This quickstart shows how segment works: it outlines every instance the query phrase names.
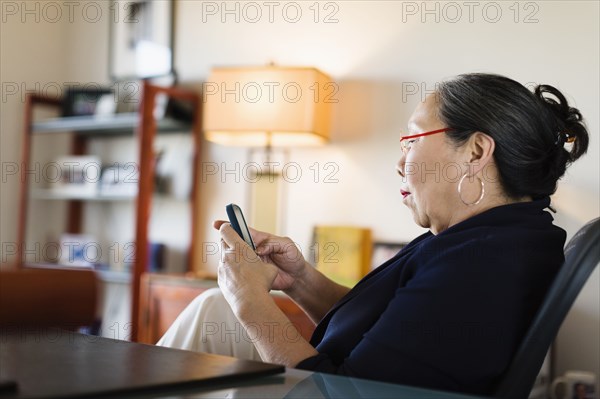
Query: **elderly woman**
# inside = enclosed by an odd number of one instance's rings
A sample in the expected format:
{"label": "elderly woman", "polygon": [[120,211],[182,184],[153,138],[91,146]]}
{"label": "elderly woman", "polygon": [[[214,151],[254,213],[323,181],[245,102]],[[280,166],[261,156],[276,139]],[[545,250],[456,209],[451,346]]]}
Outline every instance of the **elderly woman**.
{"label": "elderly woman", "polygon": [[[225,249],[219,268],[219,287],[232,312],[264,361],[309,370],[441,389],[483,394],[490,393],[508,364],[563,260],[564,231],[553,225],[549,198],[568,165],[585,153],[589,138],[578,110],[570,107],[562,94],[554,87],[541,85],[532,93],[519,83],[502,76],[483,74],[466,74],[441,84],[413,113],[408,124],[409,133],[400,138],[401,153],[397,166],[402,201],[412,212],[415,222],[430,231],[420,236],[350,289],[334,283],[306,262],[291,240],[258,231],[251,232],[257,248],[254,254],[227,222],[216,221]],[[191,304],[159,344],[198,349],[203,310],[206,300]],[[318,324],[310,342],[289,333],[290,323],[268,294],[271,289],[283,290]]]}

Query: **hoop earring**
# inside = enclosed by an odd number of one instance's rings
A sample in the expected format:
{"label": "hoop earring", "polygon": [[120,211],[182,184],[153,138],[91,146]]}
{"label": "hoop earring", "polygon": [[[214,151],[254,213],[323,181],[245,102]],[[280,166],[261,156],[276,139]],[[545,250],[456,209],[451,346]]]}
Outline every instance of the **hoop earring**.
{"label": "hoop earring", "polygon": [[485,192],[485,188],[483,180],[476,176],[475,177],[479,180],[481,188],[481,193],[478,199],[474,202],[469,203],[465,201],[462,197],[462,184],[464,180],[467,176],[466,172],[461,178],[457,187],[458,193],[460,199],[465,205],[470,206],[476,205],[480,203],[484,196]]}

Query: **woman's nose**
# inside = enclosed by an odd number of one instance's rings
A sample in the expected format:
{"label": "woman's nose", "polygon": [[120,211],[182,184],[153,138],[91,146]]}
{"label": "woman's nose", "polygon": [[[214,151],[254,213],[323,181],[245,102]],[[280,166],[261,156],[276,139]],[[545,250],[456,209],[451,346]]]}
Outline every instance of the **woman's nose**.
{"label": "woman's nose", "polygon": [[396,166],[396,170],[399,175],[404,178],[405,177],[404,172],[405,160],[405,156],[403,153],[402,155],[398,162]]}

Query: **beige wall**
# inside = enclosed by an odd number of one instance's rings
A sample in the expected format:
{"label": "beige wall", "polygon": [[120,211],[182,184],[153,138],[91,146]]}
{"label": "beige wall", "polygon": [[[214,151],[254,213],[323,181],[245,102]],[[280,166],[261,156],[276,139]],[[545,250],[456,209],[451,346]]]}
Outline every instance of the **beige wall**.
{"label": "beige wall", "polygon": [[[303,178],[286,186],[284,227],[282,233],[295,239],[307,254],[312,228],[316,223],[353,224],[371,227],[377,240],[405,242],[421,232],[399,200],[399,182],[393,167],[398,157],[398,132],[405,127],[408,116],[425,91],[433,89],[437,81],[460,73],[476,71],[503,73],[527,85],[546,83],[559,87],[585,115],[592,136],[589,154],[570,168],[554,199],[558,212],[555,221],[572,235],[584,222],[600,214],[598,120],[599,98],[599,3],[584,1],[541,1],[518,4],[518,16],[513,2],[477,2],[471,9],[463,2],[446,3],[428,2],[429,14],[423,13],[422,2],[357,1],[321,2],[317,23],[311,2],[279,2],[269,22],[269,8],[262,6],[262,19],[252,23],[256,12],[245,3],[229,2],[230,10],[239,5],[239,16],[221,13],[221,2],[177,1],[176,66],[183,82],[198,86],[214,65],[261,65],[272,61],[282,65],[311,65],[329,73],[339,84],[333,124],[333,141],[329,146],[316,149],[292,149],[288,161],[299,163]],[[80,18],[74,23],[64,22],[60,25],[10,22],[2,25],[2,80],[26,82],[59,79],[106,82],[107,19],[94,24]],[[558,373],[568,369],[585,369],[600,373],[598,270],[581,294],[558,339]],[[202,210],[200,217],[202,246],[219,241],[210,224],[213,219],[225,217],[224,204],[234,201],[247,208],[249,187],[240,175],[230,174],[206,176],[201,188]],[[17,159],[21,103],[12,101],[2,103],[2,161]],[[221,170],[242,167],[248,156],[244,149],[227,148],[205,143],[202,156],[205,168],[215,163]],[[2,241],[14,239],[15,181],[2,185]],[[298,22],[292,23],[295,3],[303,13]],[[325,176],[334,170],[337,183],[325,183]],[[206,256],[211,268],[216,264],[215,256]],[[331,12],[337,21],[323,22]],[[321,172],[315,183],[315,162]],[[205,12],[218,9],[216,15]]]}
{"label": "beige wall", "polygon": [[[13,174],[16,168],[20,171],[21,140],[22,136],[24,99],[27,91],[44,90],[50,95],[57,96],[60,92],[60,88],[67,77],[66,71],[68,49],[65,45],[68,35],[68,25],[61,22],[50,22],[34,13],[24,17],[20,15],[9,16],[13,6],[19,7],[18,3],[2,0],[0,6],[2,17],[0,40],[0,57],[1,63],[0,74],[2,89],[0,128],[0,155],[2,166],[2,179],[0,197],[0,239],[2,243],[2,254],[7,243],[14,244],[17,234],[17,227],[19,184],[20,178],[18,173]],[[47,140],[36,143],[34,150],[41,162],[51,159],[51,149]],[[54,221],[59,220],[60,214],[49,215],[43,206],[34,210],[34,218],[39,217],[50,218]],[[58,146],[63,143],[61,137]]]}

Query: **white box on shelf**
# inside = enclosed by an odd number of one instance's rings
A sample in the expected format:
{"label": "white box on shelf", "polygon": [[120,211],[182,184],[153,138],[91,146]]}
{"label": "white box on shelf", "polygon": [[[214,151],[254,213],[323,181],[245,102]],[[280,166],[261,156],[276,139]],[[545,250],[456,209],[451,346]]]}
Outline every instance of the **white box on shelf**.
{"label": "white box on shelf", "polygon": [[99,245],[91,235],[77,234],[62,234],[60,238],[60,248],[61,250],[59,263],[63,266],[90,268],[100,261],[101,250]]}

